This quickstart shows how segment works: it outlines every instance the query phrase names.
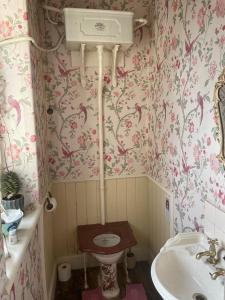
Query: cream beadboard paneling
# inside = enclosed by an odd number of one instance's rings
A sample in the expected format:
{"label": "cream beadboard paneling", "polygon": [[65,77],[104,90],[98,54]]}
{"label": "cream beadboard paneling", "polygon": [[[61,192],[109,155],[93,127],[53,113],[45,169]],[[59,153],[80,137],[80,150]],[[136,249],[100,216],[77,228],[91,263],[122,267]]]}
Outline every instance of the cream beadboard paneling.
{"label": "cream beadboard paneling", "polygon": [[51,287],[52,282],[52,277],[54,273],[55,261],[55,253],[53,235],[53,228],[54,230],[53,221],[53,214],[49,213],[44,213],[43,221],[44,223],[44,248],[45,262],[46,282],[48,298],[50,299]]}
{"label": "cream beadboard paneling", "polygon": [[[163,189],[153,180],[149,179],[148,190],[149,188],[149,232],[148,230],[149,238],[149,244],[152,257],[155,256],[166,241],[170,236],[170,222],[172,222],[170,213],[170,220],[166,218],[165,212],[166,200],[169,196],[164,189]],[[172,208],[172,200],[170,203],[170,211]]]}
{"label": "cream beadboard paneling", "polygon": [[[56,253],[56,257],[73,255],[78,253],[76,230],[77,225],[96,223],[100,223],[99,185],[98,181],[86,181],[84,182],[77,182],[53,183],[52,188],[52,194],[56,197],[58,204],[57,210],[54,213],[54,230],[53,234],[54,238],[54,246]],[[127,220],[129,221],[133,229],[139,245],[148,248],[148,236],[147,232],[148,224],[148,184],[146,176],[137,178],[127,178],[106,180],[106,216],[108,222]]]}
{"label": "cream beadboard paneling", "polygon": [[[105,180],[106,194],[105,192],[106,204],[106,217],[108,222],[128,220],[131,225],[138,242],[138,248],[137,255],[139,259],[146,258],[147,254],[150,257],[157,252],[169,236],[169,223],[165,218],[165,192],[155,183],[146,177],[110,179]],[[56,257],[63,257],[78,254],[78,250],[76,230],[77,225],[96,223],[100,223],[99,182],[94,180],[93,181],[75,182],[60,182],[52,184],[52,192],[58,203],[57,209],[54,213],[53,220],[53,226],[54,246]]]}

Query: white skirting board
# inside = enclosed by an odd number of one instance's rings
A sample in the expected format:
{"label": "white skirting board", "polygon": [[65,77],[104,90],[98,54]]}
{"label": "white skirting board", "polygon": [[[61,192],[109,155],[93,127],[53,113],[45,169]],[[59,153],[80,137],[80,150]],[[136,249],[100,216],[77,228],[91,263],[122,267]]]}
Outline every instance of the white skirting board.
{"label": "white skirting board", "polygon": [[48,300],[54,300],[56,286],[57,278],[57,264],[55,263],[52,273],[52,275],[49,289],[48,294]]}

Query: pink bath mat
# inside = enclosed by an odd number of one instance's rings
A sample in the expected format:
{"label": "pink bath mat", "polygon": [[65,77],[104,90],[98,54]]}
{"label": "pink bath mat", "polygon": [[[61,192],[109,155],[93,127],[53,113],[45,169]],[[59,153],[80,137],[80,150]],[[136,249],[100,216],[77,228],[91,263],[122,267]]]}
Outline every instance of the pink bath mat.
{"label": "pink bath mat", "polygon": [[[122,299],[125,300],[147,300],[147,297],[144,288],[142,284],[129,284],[126,288],[126,297]],[[98,289],[88,290],[83,292],[82,295],[82,300],[104,300],[104,298],[102,297],[100,288],[96,288]]]}
{"label": "pink bath mat", "polygon": [[128,284],[126,288],[126,297],[122,300],[148,300],[143,286],[142,284]]}
{"label": "pink bath mat", "polygon": [[82,293],[82,300],[104,300],[103,296],[102,298],[101,290],[100,288],[96,288],[98,289],[87,290]]}

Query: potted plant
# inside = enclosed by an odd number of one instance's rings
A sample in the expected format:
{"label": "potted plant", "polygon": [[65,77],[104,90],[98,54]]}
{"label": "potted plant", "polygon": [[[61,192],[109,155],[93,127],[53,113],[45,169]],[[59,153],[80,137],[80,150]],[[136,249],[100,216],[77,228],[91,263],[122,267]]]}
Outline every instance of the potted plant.
{"label": "potted plant", "polygon": [[7,171],[7,172],[2,173],[1,178],[1,187],[0,187],[2,195],[2,199],[1,203],[5,209],[19,209],[24,210],[24,199],[23,195],[19,194],[19,192],[21,189],[22,185],[21,181],[19,177],[15,172],[11,171]]}

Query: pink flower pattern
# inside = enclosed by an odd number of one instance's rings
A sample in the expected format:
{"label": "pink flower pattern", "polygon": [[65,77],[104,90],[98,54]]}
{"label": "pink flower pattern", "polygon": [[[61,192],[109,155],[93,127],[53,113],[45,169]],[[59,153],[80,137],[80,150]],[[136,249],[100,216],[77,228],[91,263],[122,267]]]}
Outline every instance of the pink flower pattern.
{"label": "pink flower pattern", "polygon": [[217,0],[216,3],[215,9],[216,11],[216,16],[219,17],[224,17],[225,13],[225,0]]}
{"label": "pink flower pattern", "polygon": [[[149,135],[150,146],[148,150],[149,175],[162,184],[173,193],[175,204],[175,219],[174,228],[175,232],[196,230],[202,227],[202,221],[204,217],[204,200],[206,199],[214,204],[219,208],[224,209],[224,168],[217,158],[219,147],[216,135],[217,121],[213,109],[213,95],[215,82],[225,66],[225,49],[223,41],[225,28],[222,20],[225,12],[224,6],[225,2],[221,0],[209,1],[175,1],[169,2],[169,14],[164,1],[156,1],[152,7],[157,17],[154,29],[155,43],[152,48],[154,55],[154,62],[150,67],[151,78],[150,83],[151,94],[148,108],[152,115],[149,126],[150,130]],[[161,47],[170,40],[171,49]],[[177,39],[177,46],[174,45]]]}
{"label": "pink flower pattern", "polygon": [[[223,210],[225,203],[224,168],[217,158],[219,145],[216,139],[217,120],[214,115],[212,98],[216,79],[225,66],[224,50],[225,46],[224,30],[225,0],[186,1],[182,0],[164,1],[126,1],[118,0],[113,2],[113,8],[124,10],[138,11],[140,15],[147,16],[149,21],[148,26],[135,32],[134,46],[125,54],[125,67],[117,67],[118,86],[114,88],[111,81],[111,73],[109,69],[104,69],[104,82],[105,168],[107,176],[125,176],[147,174],[173,193],[175,217],[174,232],[197,230],[201,229],[204,216],[204,203],[206,199]],[[43,67],[41,54],[24,42],[12,49],[11,45],[0,51],[0,67],[11,80],[0,77],[1,118],[0,135],[3,140],[8,164],[15,169],[22,172],[25,191],[29,200],[34,201],[45,194],[48,181],[47,172],[49,164],[51,179],[56,180],[83,180],[93,178],[98,178],[99,170],[97,106],[96,102],[97,92],[96,86],[98,77],[97,70],[93,68],[87,68],[87,89],[81,87],[79,70],[71,68],[69,53],[63,44],[55,54],[48,54],[47,71]],[[0,5],[0,39],[28,33],[39,40],[36,5],[38,1],[27,1],[28,7],[18,8],[10,1],[3,0]],[[26,268],[34,269],[36,274],[40,274],[38,256],[37,236],[36,235],[27,252],[27,258],[19,272],[14,287],[18,294],[32,292],[37,299],[41,299],[42,288],[40,277],[36,283],[31,271],[29,277],[23,277]],[[58,32],[46,22],[46,35],[52,37],[52,44],[58,37]],[[0,241],[0,275],[3,279],[5,273],[1,238]],[[43,79],[45,83],[48,102],[54,113],[47,118]],[[84,0],[82,6],[98,8],[99,2]],[[102,9],[111,9],[109,2],[104,0]],[[62,1],[66,5],[73,5],[72,1]],[[8,90],[14,90],[13,94],[4,94]],[[47,140],[47,125],[49,129],[49,139]],[[7,140],[8,132],[12,140]],[[48,147],[49,156],[45,155]],[[51,1],[54,6],[59,3]],[[152,17],[153,11],[157,21]]]}
{"label": "pink flower pattern", "polygon": [[[25,197],[25,203],[37,201],[44,198],[48,185],[47,179],[48,173],[47,168],[48,158],[46,154],[47,139],[47,123],[44,92],[42,61],[42,54],[31,46],[29,42],[0,47],[0,68],[5,71],[0,74],[0,130],[1,146],[4,153],[3,160],[3,169],[7,161],[8,167],[18,172],[23,182],[23,193]],[[40,33],[37,16],[40,9],[38,1],[14,1],[2,0],[0,4],[0,40],[17,36],[30,34],[39,41]],[[43,291],[41,275],[41,255],[38,229],[37,229],[28,247],[25,258],[14,282],[10,294],[12,299],[43,299]],[[6,277],[5,266],[1,233],[0,234],[0,299],[7,299],[9,297],[2,292]],[[28,26],[28,19],[31,23]]]}

